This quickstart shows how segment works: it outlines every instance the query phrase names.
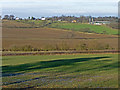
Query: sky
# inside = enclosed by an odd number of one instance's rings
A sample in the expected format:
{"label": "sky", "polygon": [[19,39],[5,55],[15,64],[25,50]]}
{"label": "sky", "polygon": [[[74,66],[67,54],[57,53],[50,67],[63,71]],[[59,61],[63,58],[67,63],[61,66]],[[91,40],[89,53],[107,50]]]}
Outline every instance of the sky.
{"label": "sky", "polygon": [[2,15],[6,15],[6,14],[10,15],[12,14],[18,17],[20,17],[25,18],[31,16],[38,17],[44,17],[59,16],[63,15],[76,16],[82,16],[80,15],[89,16],[118,16],[118,4],[119,0],[0,0],[0,13],[2,13]]}

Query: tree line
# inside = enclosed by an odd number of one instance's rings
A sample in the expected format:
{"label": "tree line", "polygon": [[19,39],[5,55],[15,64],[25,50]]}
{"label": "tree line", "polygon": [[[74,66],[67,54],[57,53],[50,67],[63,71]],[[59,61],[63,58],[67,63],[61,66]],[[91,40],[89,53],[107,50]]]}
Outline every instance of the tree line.
{"label": "tree line", "polygon": [[90,23],[94,21],[108,21],[111,23],[106,25],[108,26],[115,29],[119,29],[120,25],[119,26],[120,22],[120,18],[113,16],[98,17],[86,16],[78,16],[80,17],[74,16],[64,16],[66,15],[58,16],[46,17],[42,17],[38,18],[31,16],[30,18],[30,16],[26,18],[19,18],[14,16],[16,15],[4,15],[3,19],[1,15],[0,18],[0,19],[7,20],[42,20],[42,18],[46,19],[43,21],[50,21],[51,23],[55,22],[64,21],[71,23],[74,21],[77,23]]}
{"label": "tree line", "polygon": [[[112,21],[117,22],[118,22],[118,17],[112,16],[99,17],[85,16],[78,16],[80,17],[72,16],[67,16],[63,15],[61,16],[56,16],[50,17],[46,17],[46,20],[59,21],[66,21],[70,22],[74,20],[76,20],[76,22],[86,23],[90,21],[90,17],[91,18],[95,21],[109,21],[114,22]],[[4,19],[11,20],[15,20],[16,16],[15,18],[15,15],[4,15],[4,17],[2,18],[2,16],[0,16],[0,18]],[[36,18],[32,16],[30,18],[30,16],[27,18],[25,18],[24,19],[29,20],[41,20],[39,19],[43,18],[45,17],[37,18]],[[22,19],[24,18],[20,18],[21,19]]]}

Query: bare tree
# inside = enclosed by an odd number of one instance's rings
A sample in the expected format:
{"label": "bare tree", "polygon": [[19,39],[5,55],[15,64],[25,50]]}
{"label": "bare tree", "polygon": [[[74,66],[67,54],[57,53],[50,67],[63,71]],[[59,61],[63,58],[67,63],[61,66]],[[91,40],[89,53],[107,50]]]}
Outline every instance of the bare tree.
{"label": "bare tree", "polygon": [[5,19],[9,20],[7,19],[9,19],[9,15],[5,15],[4,18]]}
{"label": "bare tree", "polygon": [[14,20],[14,15],[10,15],[9,18],[10,20]]}

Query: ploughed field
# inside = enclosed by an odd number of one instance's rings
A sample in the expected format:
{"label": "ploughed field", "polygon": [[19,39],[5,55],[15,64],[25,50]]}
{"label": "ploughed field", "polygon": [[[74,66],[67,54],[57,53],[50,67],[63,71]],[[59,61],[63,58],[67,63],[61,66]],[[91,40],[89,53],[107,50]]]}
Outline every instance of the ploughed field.
{"label": "ploughed field", "polygon": [[87,87],[94,88],[118,88],[118,55],[116,54],[82,54],[80,55],[53,55],[33,56],[4,56],[3,59],[2,63],[2,67],[3,77],[2,75],[3,88],[49,88],[83,88]]}
{"label": "ploughed field", "polygon": [[[32,47],[41,49],[46,50],[55,50],[57,48],[62,49],[60,48],[67,49],[72,49],[81,50],[80,46],[85,44],[87,49],[94,50],[101,50],[106,48],[112,50],[117,50],[118,48],[118,36],[116,35],[98,34],[92,33],[88,33],[77,31],[64,29],[60,29],[44,27],[29,27],[32,25],[28,23],[19,22],[15,21],[4,21],[3,24],[3,48],[8,49],[10,49],[16,46],[19,47],[21,47],[27,45],[31,45]],[[95,28],[96,30],[97,32],[97,28]]]}

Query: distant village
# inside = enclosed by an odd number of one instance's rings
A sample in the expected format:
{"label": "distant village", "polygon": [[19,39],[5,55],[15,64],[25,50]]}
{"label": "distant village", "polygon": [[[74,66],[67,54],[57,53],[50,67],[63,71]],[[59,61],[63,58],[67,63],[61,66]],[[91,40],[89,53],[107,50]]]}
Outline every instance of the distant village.
{"label": "distant village", "polygon": [[55,21],[62,22],[77,23],[86,23],[90,24],[99,25],[108,24],[118,22],[118,17],[111,17],[113,16],[106,17],[108,16],[104,17],[99,17],[85,16],[76,17],[74,16],[63,16],[65,15],[60,16],[46,17],[42,17],[38,18],[32,17],[24,18],[16,17],[13,15],[4,15],[3,19],[0,15],[0,19],[5,20],[43,20],[41,21],[51,20],[51,22],[57,22]]}

